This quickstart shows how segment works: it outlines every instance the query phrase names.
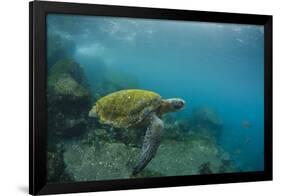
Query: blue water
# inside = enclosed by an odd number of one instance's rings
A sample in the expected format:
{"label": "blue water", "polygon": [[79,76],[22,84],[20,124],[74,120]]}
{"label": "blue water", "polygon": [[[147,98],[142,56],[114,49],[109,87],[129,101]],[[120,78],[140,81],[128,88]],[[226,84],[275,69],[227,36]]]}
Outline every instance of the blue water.
{"label": "blue water", "polygon": [[[75,47],[70,53],[73,58],[83,65],[90,84],[94,80],[100,76],[100,72],[107,70],[121,71],[133,77],[138,83],[140,88],[155,91],[165,98],[180,97],[187,101],[187,108],[177,115],[189,115],[193,108],[204,105],[214,109],[223,120],[223,128],[221,137],[218,144],[228,152],[243,171],[254,171],[263,170],[263,142],[264,126],[263,122],[264,114],[264,100],[263,96],[264,90],[264,74],[263,69],[264,57],[263,50],[264,46],[263,27],[256,25],[250,25],[215,23],[160,20],[86,16],[64,15],[53,15],[48,15],[48,32],[55,32],[73,43]],[[240,124],[244,121],[250,122],[251,126],[245,128]]]}

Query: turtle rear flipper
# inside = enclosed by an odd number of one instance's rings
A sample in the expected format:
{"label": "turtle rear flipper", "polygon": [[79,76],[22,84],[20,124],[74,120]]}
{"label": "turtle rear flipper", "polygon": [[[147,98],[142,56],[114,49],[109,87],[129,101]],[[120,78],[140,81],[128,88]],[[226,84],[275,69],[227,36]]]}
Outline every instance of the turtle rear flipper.
{"label": "turtle rear flipper", "polygon": [[161,137],[164,126],[162,120],[160,119],[153,113],[150,118],[150,123],[147,129],[144,139],[140,156],[136,166],[134,167],[132,175],[136,175],[137,174],[144,169],[151,160],[155,155],[160,144]]}

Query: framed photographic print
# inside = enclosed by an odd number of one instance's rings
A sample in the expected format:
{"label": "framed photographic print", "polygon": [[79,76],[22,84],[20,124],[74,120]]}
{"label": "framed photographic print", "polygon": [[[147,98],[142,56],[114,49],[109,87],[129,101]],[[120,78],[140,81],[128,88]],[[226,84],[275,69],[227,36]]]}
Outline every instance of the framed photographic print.
{"label": "framed photographic print", "polygon": [[272,180],[272,16],[264,15],[242,14],[164,9],[52,2],[32,1],[30,7],[30,194],[45,194],[146,188],[269,180]]}

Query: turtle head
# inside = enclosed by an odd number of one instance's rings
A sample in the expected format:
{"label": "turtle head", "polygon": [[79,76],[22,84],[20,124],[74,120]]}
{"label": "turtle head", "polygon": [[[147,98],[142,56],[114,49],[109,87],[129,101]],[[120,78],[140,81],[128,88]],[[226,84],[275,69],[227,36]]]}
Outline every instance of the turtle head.
{"label": "turtle head", "polygon": [[173,98],[171,99],[166,100],[170,103],[170,104],[171,111],[177,111],[183,109],[185,105],[185,101],[183,99],[177,98]]}
{"label": "turtle head", "polygon": [[184,108],[186,104],[186,103],[183,99],[177,98],[170,98],[172,99],[167,99],[163,100],[163,104],[161,106],[160,112],[161,114],[169,112],[175,112],[180,110]]}

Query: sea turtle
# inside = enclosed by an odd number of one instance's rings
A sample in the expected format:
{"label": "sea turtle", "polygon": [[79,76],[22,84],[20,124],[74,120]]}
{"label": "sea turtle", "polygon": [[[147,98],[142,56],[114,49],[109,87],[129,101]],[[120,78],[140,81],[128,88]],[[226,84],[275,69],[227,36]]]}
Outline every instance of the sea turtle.
{"label": "sea turtle", "polygon": [[138,162],[137,163],[133,170],[132,175],[135,175],[142,171],[155,155],[160,143],[162,132],[164,127],[163,122],[160,118],[165,113],[178,111],[185,106],[185,101],[178,98],[166,99],[162,99],[160,95],[152,91],[137,89],[128,89],[126,90],[121,90],[107,95],[99,99],[89,112],[89,116],[99,118],[100,123],[109,125],[118,128],[130,128],[143,127],[147,128]]}

